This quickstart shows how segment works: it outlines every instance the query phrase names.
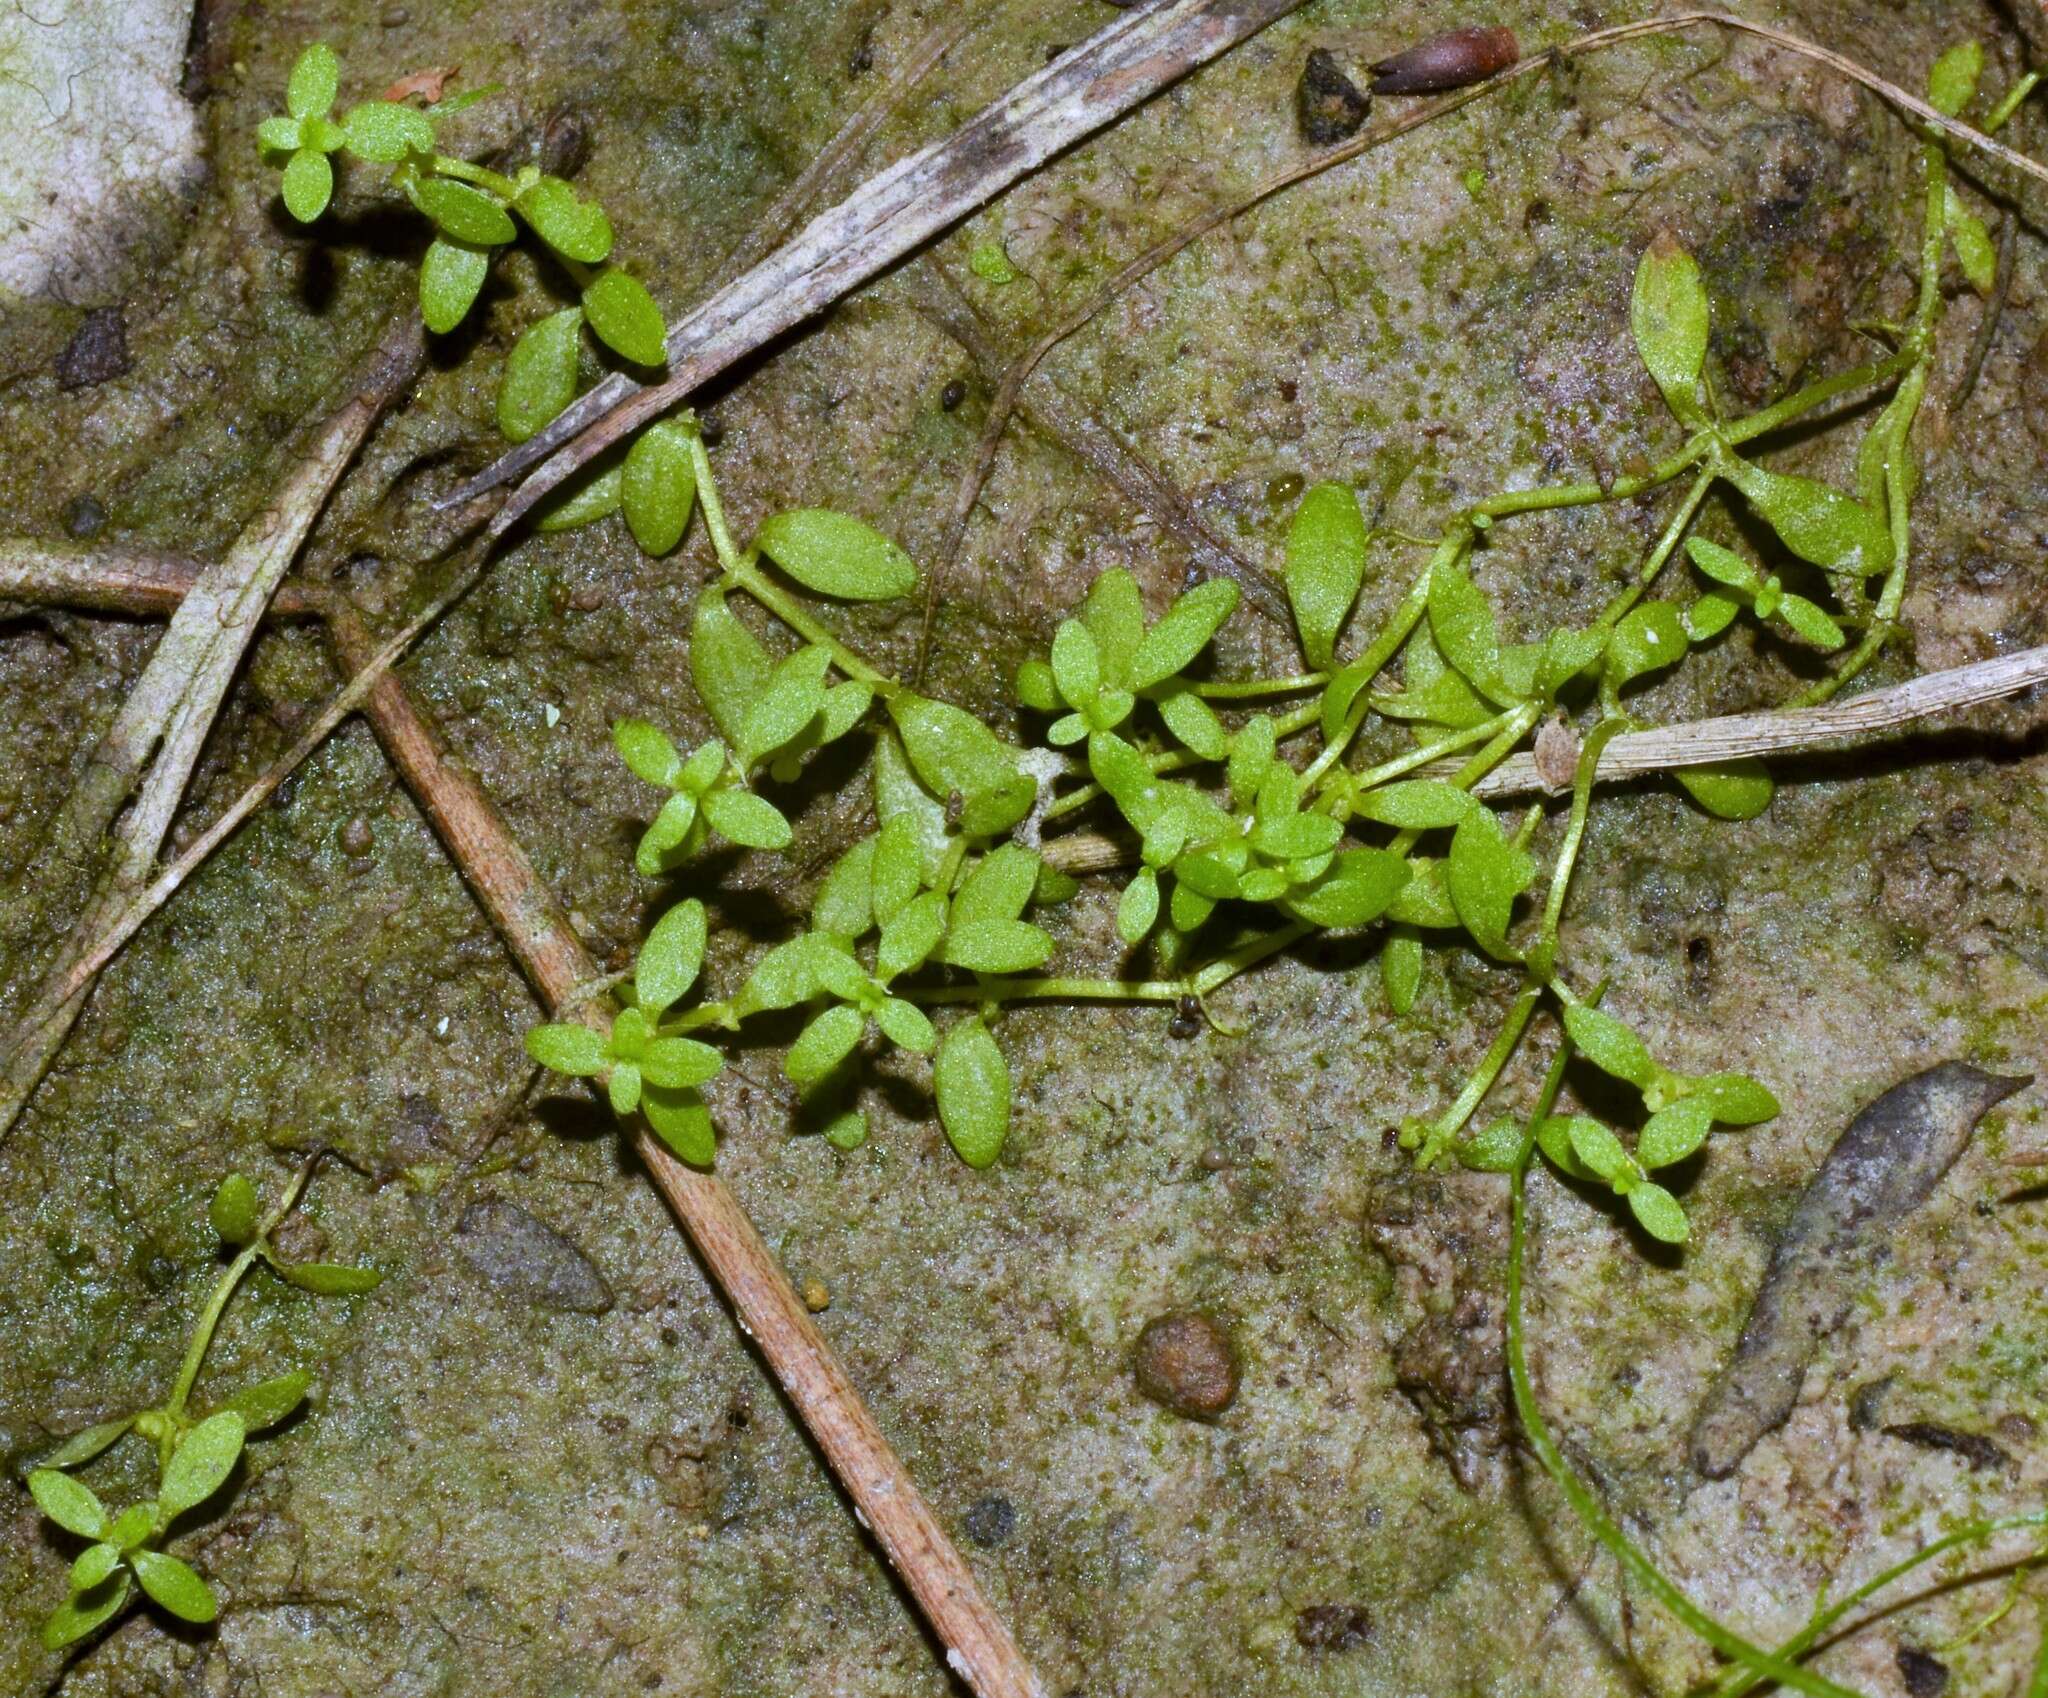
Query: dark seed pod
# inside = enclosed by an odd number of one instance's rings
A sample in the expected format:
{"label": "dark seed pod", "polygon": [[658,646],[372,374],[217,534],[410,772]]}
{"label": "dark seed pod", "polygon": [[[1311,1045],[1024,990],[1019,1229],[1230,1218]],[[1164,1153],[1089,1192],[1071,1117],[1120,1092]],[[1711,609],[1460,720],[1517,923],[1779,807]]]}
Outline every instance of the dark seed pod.
{"label": "dark seed pod", "polygon": [[1456,29],[1439,34],[1374,64],[1373,94],[1418,94],[1449,90],[1475,83],[1515,63],[1521,55],[1514,31],[1504,27]]}

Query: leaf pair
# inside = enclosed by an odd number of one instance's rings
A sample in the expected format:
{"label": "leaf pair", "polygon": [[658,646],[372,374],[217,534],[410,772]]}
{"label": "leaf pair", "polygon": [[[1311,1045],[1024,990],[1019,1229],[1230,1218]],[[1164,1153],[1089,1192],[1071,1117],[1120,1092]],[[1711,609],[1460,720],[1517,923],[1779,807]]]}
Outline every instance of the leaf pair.
{"label": "leaf pair", "polygon": [[[697,693],[722,733],[732,743],[742,775],[767,761],[778,780],[795,777],[801,756],[848,733],[863,719],[874,695],[867,683],[825,684],[832,660],[825,648],[810,644],[777,662],[730,607],[725,592],[715,583],[700,595],[693,619],[690,666]],[[779,843],[760,843],[755,847],[781,847]]]}
{"label": "leaf pair", "polygon": [[738,774],[729,768],[725,747],[713,739],[684,759],[664,732],[644,720],[626,719],[614,725],[614,743],[633,774],[671,792],[636,846],[635,865],[643,876],[656,877],[669,863],[698,849],[711,829],[740,847],[775,850],[787,847],[792,835],[787,819],[770,803],[738,785]]}
{"label": "leaf pair", "polygon": [[1697,639],[1705,639],[1725,627],[1745,600],[1760,621],[1778,617],[1801,638],[1826,651],[1840,650],[1847,638],[1828,612],[1811,600],[1784,590],[1777,575],[1765,577],[1739,554],[1697,536],[1686,543],[1689,556],[1701,573],[1733,594],[1710,593],[1694,604],[1687,621]]}

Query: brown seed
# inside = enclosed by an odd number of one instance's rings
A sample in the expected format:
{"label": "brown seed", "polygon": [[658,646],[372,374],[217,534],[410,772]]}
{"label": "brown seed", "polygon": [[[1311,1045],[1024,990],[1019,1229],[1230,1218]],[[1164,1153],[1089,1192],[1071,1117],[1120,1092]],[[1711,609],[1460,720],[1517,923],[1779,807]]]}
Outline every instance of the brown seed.
{"label": "brown seed", "polygon": [[1134,1357],[1134,1373],[1139,1392],[1177,1414],[1196,1420],[1213,1420],[1232,1404],[1239,1384],[1239,1367],[1228,1336],[1215,1320],[1196,1311],[1176,1311],[1150,1319],[1140,1334]]}
{"label": "brown seed", "polygon": [[1295,92],[1296,117],[1301,136],[1313,146],[1328,146],[1349,139],[1362,127],[1370,110],[1370,96],[1357,88],[1326,49],[1316,48],[1309,53]]}
{"label": "brown seed", "polygon": [[338,845],[344,854],[352,858],[360,858],[368,855],[374,847],[374,834],[367,819],[362,813],[352,817],[341,829],[338,839]]}
{"label": "brown seed", "polygon": [[967,393],[967,385],[964,380],[956,378],[946,384],[940,395],[940,404],[943,411],[952,412],[965,400]]}
{"label": "brown seed", "polygon": [[1540,728],[1533,747],[1533,760],[1539,780],[1551,793],[1570,789],[1574,781],[1579,754],[1579,741],[1560,712]]}
{"label": "brown seed", "polygon": [[1477,82],[1515,63],[1520,55],[1516,36],[1510,28],[1494,27],[1451,30],[1432,37],[1374,64],[1373,94],[1420,94],[1454,89]]}

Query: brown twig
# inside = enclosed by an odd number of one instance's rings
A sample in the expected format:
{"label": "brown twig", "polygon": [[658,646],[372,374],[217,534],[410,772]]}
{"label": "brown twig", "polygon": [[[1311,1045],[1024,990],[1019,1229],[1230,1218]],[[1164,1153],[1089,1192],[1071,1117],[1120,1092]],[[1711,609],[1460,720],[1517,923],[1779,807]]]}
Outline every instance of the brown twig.
{"label": "brown twig", "polygon": [[599,385],[532,438],[501,458],[448,499],[467,500],[538,465],[500,509],[491,534],[501,534],[575,469],[752,351],[802,322],[993,198],[1049,158],[1299,5],[1300,0],[1147,0],[1015,87],[955,133],[887,167],[804,228],[787,245],[670,328],[667,378],[642,389],[619,377]]}
{"label": "brown twig", "polygon": [[[948,1662],[980,1698],[1043,1698],[1042,1687],[959,1552],[866,1408],[849,1377],[739,1202],[721,1180],[678,1162],[641,1122],[635,1125],[632,1144],[752,1339],[948,1651]],[[346,599],[307,589],[294,598],[295,609],[324,615],[338,654],[355,676],[335,701],[359,704],[406,784],[550,1011],[608,1029],[614,1010],[609,998],[584,995],[600,974],[559,902],[481,787],[450,760],[438,734],[389,667],[403,641],[376,645]],[[198,564],[169,557],[117,557],[103,574],[77,554],[0,543],[0,592],[136,613],[161,612],[200,576]],[[310,730],[257,788],[267,792],[326,731]],[[246,797],[206,834],[215,843],[262,798]],[[211,845],[202,838],[177,863],[196,865]],[[320,719],[339,722],[333,704]]]}

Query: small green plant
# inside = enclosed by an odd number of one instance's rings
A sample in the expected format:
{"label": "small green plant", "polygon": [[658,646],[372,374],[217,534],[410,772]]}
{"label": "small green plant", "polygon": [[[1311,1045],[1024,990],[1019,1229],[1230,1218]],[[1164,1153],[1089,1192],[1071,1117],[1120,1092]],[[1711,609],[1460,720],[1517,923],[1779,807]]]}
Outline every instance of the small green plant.
{"label": "small green plant", "polygon": [[[238,1173],[225,1178],[209,1204],[209,1221],[224,1246],[236,1251],[198,1316],[170,1394],[158,1405],[96,1424],[67,1438],[28,1475],[28,1489],[45,1515],[62,1530],[89,1542],[71,1565],[69,1598],[47,1619],[43,1641],[57,1651],[101,1629],[128,1604],[133,1586],[175,1617],[200,1625],[214,1620],[217,1606],[210,1586],[190,1565],[160,1547],[179,1518],[213,1498],[232,1474],[248,1436],[275,1426],[294,1412],[314,1387],[303,1369],[251,1385],[231,1395],[203,1416],[191,1411],[191,1399],[213,1337],[239,1284],[259,1260],[289,1283],[316,1295],[354,1295],[372,1290],[383,1276],[368,1267],[281,1262],[270,1236],[296,1203],[313,1168],[307,1163],[268,1213],[261,1213],[254,1185]],[[69,1472],[95,1460],[131,1432],[157,1447],[159,1483],[155,1497],[112,1514],[89,1486]]]}

